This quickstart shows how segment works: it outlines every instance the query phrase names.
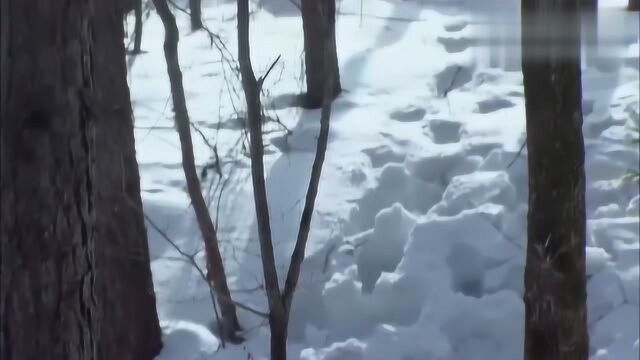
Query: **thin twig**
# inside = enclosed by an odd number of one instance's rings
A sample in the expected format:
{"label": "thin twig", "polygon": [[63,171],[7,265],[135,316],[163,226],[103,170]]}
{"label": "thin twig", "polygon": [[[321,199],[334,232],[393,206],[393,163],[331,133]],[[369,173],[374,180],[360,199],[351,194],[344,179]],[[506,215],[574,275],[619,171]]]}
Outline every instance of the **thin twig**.
{"label": "thin twig", "polygon": [[321,175],[327,149],[330,126],[331,108],[333,100],[333,92],[337,70],[330,60],[330,56],[335,55],[331,42],[335,24],[335,3],[329,1],[322,4],[326,6],[326,18],[324,40],[324,72],[328,75],[325,81],[323,92],[323,101],[320,122],[320,133],[317,142],[316,152],[312,167],[311,174],[297,236],[288,271],[282,296],[282,300],[287,315],[290,309],[301,271],[301,267],[305,257],[305,253]]}
{"label": "thin twig", "polygon": [[526,137],[525,140],[517,153],[507,166],[506,169],[509,169],[521,155],[526,146],[527,142]]}
{"label": "thin twig", "polygon": [[[189,254],[183,251],[147,214],[144,214],[145,219],[150,226],[166,241],[184,258],[184,261],[192,265],[196,270],[205,283],[209,284],[209,282],[206,275],[202,269],[197,263],[195,259],[195,254]],[[238,307],[249,312],[264,318],[268,318],[268,314],[262,311],[253,308],[245,304],[236,301],[232,299],[226,298],[227,301],[229,301]],[[216,314],[216,320],[219,321],[217,313],[217,306],[215,300],[214,294],[220,297],[225,298],[223,296],[216,294],[212,286],[209,285],[210,292],[213,294],[211,298]],[[171,259],[167,257],[166,259]],[[177,259],[179,258],[172,258]]]}
{"label": "thin twig", "polygon": [[282,55],[278,55],[277,57],[270,66],[266,72],[263,76],[259,78],[257,82],[259,89],[262,89],[262,86],[265,80],[268,76],[269,74],[280,59]]}

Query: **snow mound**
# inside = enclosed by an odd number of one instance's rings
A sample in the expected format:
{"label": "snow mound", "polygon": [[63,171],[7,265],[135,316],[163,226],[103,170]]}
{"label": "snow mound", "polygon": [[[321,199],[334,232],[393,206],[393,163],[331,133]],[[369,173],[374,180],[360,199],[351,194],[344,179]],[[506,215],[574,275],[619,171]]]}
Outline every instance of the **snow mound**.
{"label": "snow mound", "polygon": [[374,229],[368,241],[363,244],[358,254],[357,259],[358,274],[362,283],[362,290],[365,292],[371,292],[377,280],[382,272],[392,272],[400,261],[402,257],[403,251],[407,238],[415,223],[415,219],[403,208],[401,204],[397,203],[390,208],[380,211],[376,217]]}
{"label": "snow mound", "polygon": [[192,360],[202,360],[211,359],[219,349],[220,345],[219,340],[213,335],[209,329],[201,325],[184,321],[171,321],[161,323],[163,334],[163,346],[162,351],[156,360],[173,360],[177,359]]}
{"label": "snow mound", "polygon": [[[638,347],[639,331],[637,320],[640,318],[640,313],[637,306],[624,304],[597,322],[590,330],[590,345],[593,355],[590,360],[608,360],[637,359],[640,355]],[[635,319],[632,321],[628,320]]]}
{"label": "snow mound", "polygon": [[411,175],[423,181],[438,184],[445,187],[454,176],[473,172],[478,167],[477,161],[467,156],[465,152],[462,144],[454,143],[426,149],[421,152],[413,153],[409,154],[405,162],[407,169]]}
{"label": "snow mound", "polygon": [[357,206],[353,211],[351,215],[349,229],[354,232],[365,230],[370,228],[374,225],[375,217],[381,210],[391,206],[393,203],[398,202],[407,210],[421,213],[425,213],[436,203],[441,199],[443,189],[440,185],[419,179],[410,175],[402,164],[388,164],[382,168],[376,185],[366,191],[363,197],[357,201]]}
{"label": "snow mound", "polygon": [[318,350],[312,349],[306,349],[301,352],[300,357],[301,360],[364,360],[364,352],[366,348],[366,344],[354,339],[349,339],[344,342],[333,343],[330,347]]}
{"label": "snow mound", "polygon": [[624,302],[624,294],[617,274],[611,270],[605,270],[591,277],[587,284],[587,305],[589,322],[592,323],[599,320],[619,306]]}
{"label": "snow mound", "polygon": [[503,205],[509,208],[515,206],[516,200],[516,191],[509,181],[509,176],[504,172],[484,172],[480,171],[469,174],[457,176],[453,178],[444,193],[442,201],[433,208],[430,213],[441,215],[454,215],[466,209],[476,208],[480,205],[487,203],[494,203]]}

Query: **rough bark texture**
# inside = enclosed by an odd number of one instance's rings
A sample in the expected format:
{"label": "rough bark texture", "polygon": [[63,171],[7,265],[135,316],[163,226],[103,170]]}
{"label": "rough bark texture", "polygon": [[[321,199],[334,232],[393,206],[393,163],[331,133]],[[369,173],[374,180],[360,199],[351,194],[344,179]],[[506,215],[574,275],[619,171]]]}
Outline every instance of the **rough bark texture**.
{"label": "rough bark texture", "polygon": [[[335,69],[333,77],[333,88],[332,99],[339,95],[341,88],[336,48],[335,27],[335,0],[301,0],[301,6],[304,36],[305,67],[307,90],[304,101],[304,106],[310,108],[321,108],[323,101],[325,83],[328,79],[327,69]],[[329,48],[325,46],[325,37],[329,35]],[[329,19],[329,29],[325,29],[325,25]],[[330,63],[325,65],[325,61]]]}
{"label": "rough bark texture", "polygon": [[143,22],[142,18],[143,14],[142,5],[142,0],[135,0],[135,5],[134,9],[135,15],[134,41],[134,45],[133,54],[140,54],[141,52],[142,31],[143,27]]}
{"label": "rough bark texture", "polygon": [[189,0],[190,14],[191,29],[195,31],[203,28],[201,13],[201,0]]}
{"label": "rough bark texture", "polygon": [[[528,239],[525,279],[525,360],[587,360],[589,350],[587,328],[585,264],[585,202],[584,146],[582,134],[580,51],[580,21],[578,1],[534,0],[522,0],[523,67],[526,110],[529,187]],[[555,42],[558,33],[563,33],[567,41]],[[542,37],[543,45],[535,45],[535,37]]]}
{"label": "rough bark texture", "polygon": [[98,114],[96,122],[96,178],[95,182],[97,227],[96,254],[97,274],[97,290],[102,316],[98,346],[99,359],[107,360],[152,360],[161,350],[161,335],[156,308],[156,300],[151,276],[148,244],[142,209],[139,172],[136,158],[131,103],[126,77],[123,18],[123,11],[109,1],[97,1],[95,5],[93,40],[95,78],[95,110]]}
{"label": "rough bark texture", "polygon": [[216,294],[217,301],[220,305],[221,312],[223,337],[231,342],[238,342],[242,340],[238,334],[240,328],[236,313],[236,308],[232,301],[226,278],[223,262],[219,249],[217,235],[210,216],[208,208],[202,194],[194,158],[189,116],[187,108],[182,80],[182,75],[179,65],[177,48],[179,37],[176,21],[167,4],[166,0],[153,0],[157,11],[162,20],[165,30],[165,37],[164,48],[175,114],[175,121],[180,140],[182,156],[182,164],[186,179],[188,191],[196,216],[204,243],[207,260],[207,277]]}
{"label": "rough bark texture", "polygon": [[62,6],[58,2],[41,0],[1,0],[0,5],[0,89],[0,358],[4,360],[33,360],[37,359],[82,360],[96,358],[96,331],[100,321],[94,293],[95,270],[94,259],[95,218],[93,206],[94,194],[94,118],[89,104],[93,95],[92,13],[93,0],[77,1]]}

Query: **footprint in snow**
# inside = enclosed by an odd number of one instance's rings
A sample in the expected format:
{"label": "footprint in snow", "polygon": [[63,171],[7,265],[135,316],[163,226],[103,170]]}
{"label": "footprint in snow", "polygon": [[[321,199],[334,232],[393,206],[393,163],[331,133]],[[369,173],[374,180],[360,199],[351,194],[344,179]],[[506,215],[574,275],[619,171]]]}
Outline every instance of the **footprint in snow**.
{"label": "footprint in snow", "polygon": [[441,37],[443,36],[438,36],[437,41],[444,46],[447,53],[458,53],[463,51],[474,45],[474,40],[467,37],[451,36]]}
{"label": "footprint in snow", "polygon": [[426,134],[431,136],[434,143],[437,144],[446,144],[459,142],[461,138],[461,134],[462,124],[456,121],[447,119],[433,119],[429,121],[428,126],[423,127],[423,130]]}
{"label": "footprint in snow", "polygon": [[454,21],[444,25],[444,27],[445,31],[450,32],[456,32],[460,31],[464,29],[469,25],[467,21],[465,20],[461,20],[457,21]]}
{"label": "footprint in snow", "polygon": [[396,151],[387,145],[382,145],[375,147],[365,149],[361,151],[366,154],[369,158],[371,162],[373,168],[379,168],[389,163],[402,163],[405,158],[405,154]]}
{"label": "footprint in snow", "polygon": [[497,111],[506,108],[510,108],[516,105],[510,100],[506,98],[495,97],[487,99],[477,102],[477,107],[475,111],[476,113],[485,114]]}
{"label": "footprint in snow", "polygon": [[445,68],[435,75],[436,89],[438,96],[445,96],[453,90],[463,86],[471,81],[473,70],[469,65],[449,64]]}
{"label": "footprint in snow", "polygon": [[422,120],[426,114],[426,110],[424,108],[409,106],[409,107],[391,112],[390,117],[392,119],[401,122],[413,122]]}

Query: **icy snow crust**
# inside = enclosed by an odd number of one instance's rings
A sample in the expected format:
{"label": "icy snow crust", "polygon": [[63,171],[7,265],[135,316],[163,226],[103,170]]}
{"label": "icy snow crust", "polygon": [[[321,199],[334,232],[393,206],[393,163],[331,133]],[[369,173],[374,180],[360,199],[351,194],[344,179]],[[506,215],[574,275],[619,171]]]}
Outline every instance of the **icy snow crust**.
{"label": "icy snow crust", "polygon": [[[518,36],[518,1],[364,1],[362,17],[359,0],[340,1],[336,34],[344,93],[334,102],[329,145],[299,289],[295,296],[290,326],[289,357],[295,360],[409,360],[514,360],[523,358],[523,275],[526,240],[527,186],[526,150],[515,158],[524,138],[524,98],[517,48],[487,50],[481,36]],[[639,279],[638,186],[624,179],[626,171],[638,167],[639,153],[626,127],[638,121],[638,18],[615,10],[616,2],[601,1],[608,31],[624,34],[620,55],[584,67],[584,80],[588,234],[587,243],[588,302],[592,359],[630,360],[638,358]],[[202,190],[211,201],[211,214],[217,220],[227,273],[235,300],[266,310],[248,163],[236,141],[242,141],[241,129],[243,100],[230,90],[241,90],[204,32],[190,33],[187,16],[177,14],[181,30],[180,57],[191,120],[212,143],[217,143],[224,179],[210,169]],[[273,122],[265,127],[268,192],[279,275],[285,275],[300,217],[319,128],[319,111],[305,111],[291,105],[295,95],[301,91],[302,27],[298,10],[287,0],[263,0],[254,4],[251,28],[252,58],[257,75],[262,74],[279,54],[283,57],[265,83],[267,116],[280,119],[293,132],[288,136]],[[187,253],[203,248],[186,192],[178,142],[173,126],[168,80],[162,50],[163,32],[160,20],[153,12],[144,25],[143,49],[148,52],[130,60],[130,83],[136,119],[135,131],[146,213]],[[166,347],[157,359],[267,359],[269,333],[263,318],[238,309],[247,340],[244,344],[220,349],[212,324],[214,317],[205,284],[156,231],[149,229],[153,276]],[[236,53],[235,2],[203,1],[203,14],[207,25],[224,39],[232,54]],[[209,161],[213,153],[194,130],[195,158],[200,167]],[[487,14],[499,7],[510,21],[486,30]]]}

